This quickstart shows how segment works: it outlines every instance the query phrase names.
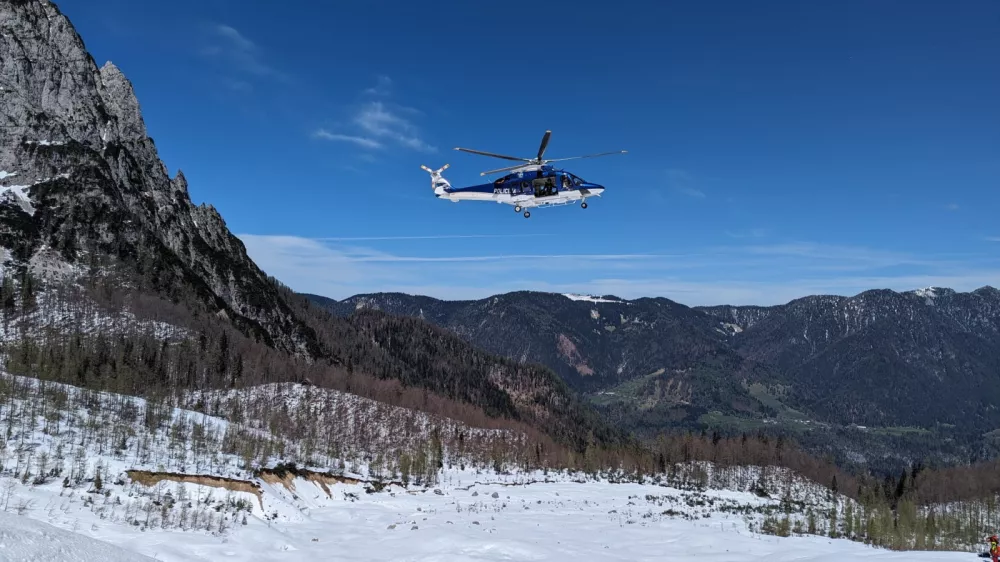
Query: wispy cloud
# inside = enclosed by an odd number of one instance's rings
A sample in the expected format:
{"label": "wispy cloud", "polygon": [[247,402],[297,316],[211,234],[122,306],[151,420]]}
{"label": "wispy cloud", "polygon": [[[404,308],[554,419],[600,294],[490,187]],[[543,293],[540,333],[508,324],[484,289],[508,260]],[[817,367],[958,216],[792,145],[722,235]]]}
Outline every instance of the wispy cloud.
{"label": "wispy cloud", "polygon": [[986,241],[995,242],[1000,242],[1000,236],[992,237],[986,237],[985,239]]}
{"label": "wispy cloud", "polygon": [[[235,71],[261,78],[278,79],[283,80],[287,78],[284,73],[266,63],[261,49],[250,39],[234,27],[227,24],[215,24],[209,29],[211,44],[201,51],[203,55],[218,59],[226,64],[230,71]],[[246,89],[249,85],[245,81],[230,79],[230,84],[239,84],[239,89]]]}
{"label": "wispy cloud", "polygon": [[244,93],[252,91],[252,86],[248,81],[236,79],[228,78],[224,80],[225,86],[237,92]]}
{"label": "wispy cloud", "polygon": [[238,50],[245,52],[250,52],[256,50],[256,45],[251,41],[245,37],[236,29],[228,25],[221,24],[216,26],[216,32],[221,36],[225,38]]}
{"label": "wispy cloud", "polygon": [[881,269],[905,267],[927,267],[936,268],[959,267],[971,257],[954,254],[939,256],[916,255],[910,253],[872,248],[861,246],[850,246],[802,242],[762,245],[750,245],[737,247],[739,252],[752,256],[769,256],[792,263],[803,271],[840,271]]}
{"label": "wispy cloud", "polygon": [[956,203],[948,203],[945,208],[948,210],[953,211],[959,210],[960,206]]}
{"label": "wispy cloud", "polygon": [[725,234],[730,237],[739,239],[752,238],[762,238],[767,236],[770,230],[763,228],[755,228],[745,231],[734,231],[726,230]]}
{"label": "wispy cloud", "polygon": [[689,173],[683,170],[675,169],[671,169],[667,171],[667,184],[670,189],[676,192],[692,198],[705,199],[707,196],[705,192],[697,187],[694,177]]}
{"label": "wispy cloud", "polygon": [[419,240],[458,239],[481,238],[500,238],[523,237],[535,237],[535,234],[470,234],[466,235],[436,235],[414,236],[384,236],[362,237],[329,237],[315,238],[315,240],[324,241],[374,241],[397,240]]}
{"label": "wispy cloud", "polygon": [[391,110],[387,105],[380,101],[373,101],[363,106],[355,115],[353,120],[362,130],[376,137],[391,140],[401,145],[415,150],[427,152],[436,152],[436,147],[430,145],[421,138],[414,124],[398,113]]}
{"label": "wispy cloud", "polygon": [[694,188],[688,187],[680,187],[675,189],[679,192],[690,197],[701,198],[706,198],[706,194],[704,192]]}
{"label": "wispy cloud", "polygon": [[485,262],[515,260],[592,260],[597,261],[638,260],[672,257],[677,256],[671,256],[651,254],[505,254],[450,256],[441,257],[427,256],[402,256],[381,254],[383,255],[359,256],[346,257],[347,261],[358,262],[411,262],[430,263],[457,262],[461,263],[472,262]]}
{"label": "wispy cloud", "polygon": [[364,93],[377,96],[386,96],[390,94],[390,90],[392,83],[392,81],[390,77],[383,75],[378,76],[376,85],[366,89]]}
{"label": "wispy cloud", "polygon": [[348,135],[332,133],[324,129],[320,129],[313,133],[314,138],[318,138],[335,141],[342,141],[352,143],[363,147],[376,149],[382,147],[382,144],[377,141],[370,138]]}
{"label": "wispy cloud", "polygon": [[362,245],[366,241],[486,237],[490,234],[324,238],[312,239],[289,236],[240,235],[252,257],[263,269],[298,290],[340,298],[364,292],[399,291],[448,299],[477,298],[514,290],[532,290],[610,294],[628,298],[663,296],[690,305],[721,304],[775,304],[812,294],[852,295],[873,288],[908,290],[925,286],[947,286],[963,291],[986,285],[1000,286],[1000,258],[977,256],[915,256],[900,252],[865,248],[804,243],[707,248],[699,251],[680,253],[478,253],[473,243],[466,254],[454,251],[455,244],[435,251],[389,252]]}
{"label": "wispy cloud", "polygon": [[383,99],[369,100],[350,110],[349,123],[346,127],[342,125],[333,127],[341,132],[334,132],[326,128],[321,128],[312,135],[316,138],[349,142],[367,149],[381,149],[390,144],[422,152],[437,153],[437,148],[423,139],[419,129],[412,119],[422,114],[418,109],[390,102],[386,98],[390,98],[393,81],[389,76],[378,76],[377,84],[362,91],[366,97],[378,97]]}

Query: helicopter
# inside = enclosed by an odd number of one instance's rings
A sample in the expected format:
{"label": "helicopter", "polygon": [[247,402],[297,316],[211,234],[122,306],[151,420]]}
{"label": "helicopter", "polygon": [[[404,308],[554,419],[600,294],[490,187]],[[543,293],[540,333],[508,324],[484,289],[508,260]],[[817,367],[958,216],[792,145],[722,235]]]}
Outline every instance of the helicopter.
{"label": "helicopter", "polygon": [[537,154],[534,158],[515,157],[459,147],[455,150],[525,163],[482,172],[481,176],[504,172],[509,173],[489,183],[455,188],[440,174],[450,166],[448,163],[435,171],[424,165],[420,167],[431,175],[431,185],[436,197],[454,202],[465,201],[493,201],[497,203],[513,205],[515,213],[523,211],[524,218],[530,218],[529,208],[565,205],[580,201],[581,207],[587,208],[587,198],[601,195],[605,190],[604,186],[586,181],[571,172],[548,165],[552,162],[627,153],[625,150],[580,156],[545,160],[543,156],[551,136],[551,130],[545,130]]}

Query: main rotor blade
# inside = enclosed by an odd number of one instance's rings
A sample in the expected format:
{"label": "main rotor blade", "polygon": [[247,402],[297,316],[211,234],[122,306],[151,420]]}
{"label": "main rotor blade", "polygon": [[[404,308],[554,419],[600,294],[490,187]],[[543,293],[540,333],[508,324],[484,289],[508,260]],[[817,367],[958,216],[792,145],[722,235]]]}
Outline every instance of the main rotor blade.
{"label": "main rotor blade", "polygon": [[589,158],[607,155],[620,154],[628,153],[625,149],[621,151],[607,152],[587,155],[547,160],[546,162],[553,162],[585,158]]}
{"label": "main rotor blade", "polygon": [[525,167],[525,165],[518,165],[514,166],[508,167],[482,172],[481,172],[480,176],[485,176],[491,174],[513,170]]}
{"label": "main rotor blade", "polygon": [[464,148],[456,147],[455,150],[493,157],[510,160],[518,161],[531,162],[531,159],[509,156],[503,155],[487,152]]}
{"label": "main rotor blade", "polygon": [[551,134],[551,130],[546,130],[543,136],[538,152],[537,156],[537,160],[540,162],[549,142]]}

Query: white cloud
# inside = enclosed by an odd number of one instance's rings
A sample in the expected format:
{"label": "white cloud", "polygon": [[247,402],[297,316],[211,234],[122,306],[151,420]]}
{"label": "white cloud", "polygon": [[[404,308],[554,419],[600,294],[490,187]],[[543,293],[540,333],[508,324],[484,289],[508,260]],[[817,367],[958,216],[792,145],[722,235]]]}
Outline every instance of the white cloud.
{"label": "white cloud", "polygon": [[329,237],[317,238],[314,240],[325,241],[362,241],[405,240],[422,240],[484,238],[531,237],[536,235],[531,234],[482,234],[460,235],[452,235],[447,235],[406,236],[383,236],[361,237]]}
{"label": "white cloud", "polygon": [[[349,130],[335,133],[325,129],[321,129],[313,135],[322,138],[352,142],[358,146],[370,149],[382,148],[387,144],[392,144],[413,150],[430,153],[437,152],[437,148],[424,140],[418,128],[410,119],[423,114],[417,109],[389,102],[393,81],[389,76],[381,75],[377,79],[377,84],[362,91],[367,96],[373,96],[385,99],[367,101],[354,109],[351,113]],[[344,129],[341,125],[335,129]]]}
{"label": "white cloud", "polygon": [[[231,70],[236,70],[257,76],[285,80],[285,75],[275,68],[264,62],[264,58],[260,48],[251,40],[235,28],[226,24],[213,25],[210,31],[214,40],[211,45],[202,51],[205,55],[222,59],[227,62]],[[235,82],[231,80],[231,84]]]}
{"label": "white cloud", "polygon": [[313,135],[314,137],[328,140],[349,142],[362,147],[376,149],[382,147],[382,144],[375,140],[369,138],[342,134],[332,133],[324,129],[318,129]]}
{"label": "white cloud", "polygon": [[392,140],[399,144],[415,150],[430,152],[436,152],[436,147],[431,146],[421,139],[415,126],[407,119],[387,108],[386,104],[380,101],[374,101],[364,105],[355,115],[353,121],[364,131],[376,137]]}
{"label": "white cloud", "polygon": [[955,211],[959,209],[961,207],[956,203],[949,203],[946,207],[948,210]]}
{"label": "white cloud", "polygon": [[235,48],[244,51],[251,51],[256,49],[256,45],[251,41],[242,35],[239,31],[232,27],[224,24],[216,25],[216,30],[219,35],[226,38]]}
{"label": "white cloud", "polygon": [[[812,294],[852,295],[870,289],[909,290],[926,286],[942,286],[969,291],[984,285],[1000,286],[1000,260],[942,257],[914,257],[901,253],[851,247],[804,244],[718,248],[698,252],[677,254],[608,253],[582,254],[555,253],[438,255],[393,253],[353,244],[362,241],[459,238],[463,235],[308,239],[292,236],[267,236],[240,234],[251,256],[265,271],[297,290],[341,299],[359,293],[397,291],[449,299],[476,298],[517,290],[614,294],[624,298],[663,296],[688,305],[729,304],[777,304]],[[815,257],[821,254],[827,269],[816,266]],[[840,267],[849,274],[830,275]]]}
{"label": "white cloud", "polygon": [[505,254],[437,257],[431,256],[400,256],[379,254],[371,256],[361,256],[348,258],[352,261],[395,262],[479,262],[513,260],[593,260],[597,261],[610,260],[619,260],[650,259],[661,258],[666,256],[647,254]]}
{"label": "white cloud", "polygon": [[994,237],[990,236],[992,237],[986,237],[985,239],[986,241],[995,242],[1000,242],[1000,236]]}

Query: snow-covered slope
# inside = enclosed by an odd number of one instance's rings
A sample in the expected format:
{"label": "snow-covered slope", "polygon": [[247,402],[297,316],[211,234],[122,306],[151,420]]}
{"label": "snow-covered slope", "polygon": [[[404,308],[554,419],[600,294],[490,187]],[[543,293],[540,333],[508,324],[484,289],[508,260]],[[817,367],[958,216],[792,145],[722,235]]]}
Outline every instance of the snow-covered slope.
{"label": "snow-covered slope", "polygon": [[[183,395],[179,403],[226,409],[232,421],[176,407],[173,400],[151,401],[0,374],[0,512],[23,519],[3,536],[0,560],[117,560],[92,538],[159,560],[568,560],[641,560],[645,559],[802,561],[883,560],[969,560],[970,553],[893,553],[843,539],[829,539],[828,509],[844,514],[858,504],[784,470],[749,467],[718,468],[708,463],[677,464],[667,477],[523,470],[516,462],[458,459],[452,447],[444,445],[442,468],[418,469],[416,446],[429,448],[428,434],[461,431],[490,440],[506,436],[390,408],[384,409],[353,396],[299,385],[272,385],[236,392]],[[282,410],[314,417],[342,445],[337,459],[317,436],[286,437],[300,426],[290,417],[285,425],[254,419],[266,408]],[[410,426],[409,450],[383,432],[365,441],[348,439],[361,423],[377,427],[383,416],[387,428]],[[790,538],[761,533],[787,519]],[[46,524],[81,537],[76,542],[71,534],[43,533]],[[834,529],[841,535],[847,528],[842,514]],[[312,464],[313,473],[283,463]],[[803,537],[812,523],[815,534]]]}
{"label": "snow-covered slope", "polygon": [[326,388],[290,383],[276,383],[223,391],[192,391],[181,398],[180,407],[201,411],[221,419],[239,419],[245,427],[260,431],[268,431],[281,424],[283,436],[288,437],[285,452],[286,458],[293,458],[296,462],[321,466],[332,464],[343,458],[374,459],[377,455],[394,456],[413,449],[414,445],[429,441],[435,431],[446,445],[460,433],[470,443],[486,445],[495,441],[503,441],[511,445],[525,443],[525,435],[509,431],[470,427],[456,421]]}
{"label": "snow-covered slope", "polygon": [[58,528],[34,519],[0,511],[0,560],[21,561],[53,561],[96,562],[131,562],[150,561],[154,559],[112,544]]}
{"label": "snow-covered slope", "polygon": [[14,342],[30,339],[44,338],[47,333],[92,335],[100,333],[106,336],[141,333],[151,335],[162,341],[174,342],[194,337],[191,331],[162,321],[141,319],[125,307],[115,311],[98,304],[86,296],[78,286],[68,285],[52,286],[36,294],[34,308],[21,314],[0,314],[0,342]]}
{"label": "snow-covered slope", "polygon": [[[297,521],[272,523],[255,517],[223,536],[152,528],[145,531],[82,516],[76,532],[161,560],[173,561],[212,560],[281,561],[339,560],[350,561],[429,561],[482,562],[507,560],[598,561],[674,560],[680,562],[704,561],[843,562],[848,560],[930,562],[973,559],[970,553],[898,552],[874,549],[857,542],[813,536],[781,538],[752,532],[739,513],[726,513],[687,505],[708,498],[735,507],[764,503],[750,495],[738,493],[691,494],[686,498],[676,490],[651,485],[561,482],[513,486],[493,484],[439,487],[440,495],[434,492],[365,494],[358,485],[337,485],[327,505],[305,510]],[[44,519],[45,512],[37,509],[26,517]],[[65,560],[90,560],[75,554]],[[40,554],[46,546],[36,544]]]}

